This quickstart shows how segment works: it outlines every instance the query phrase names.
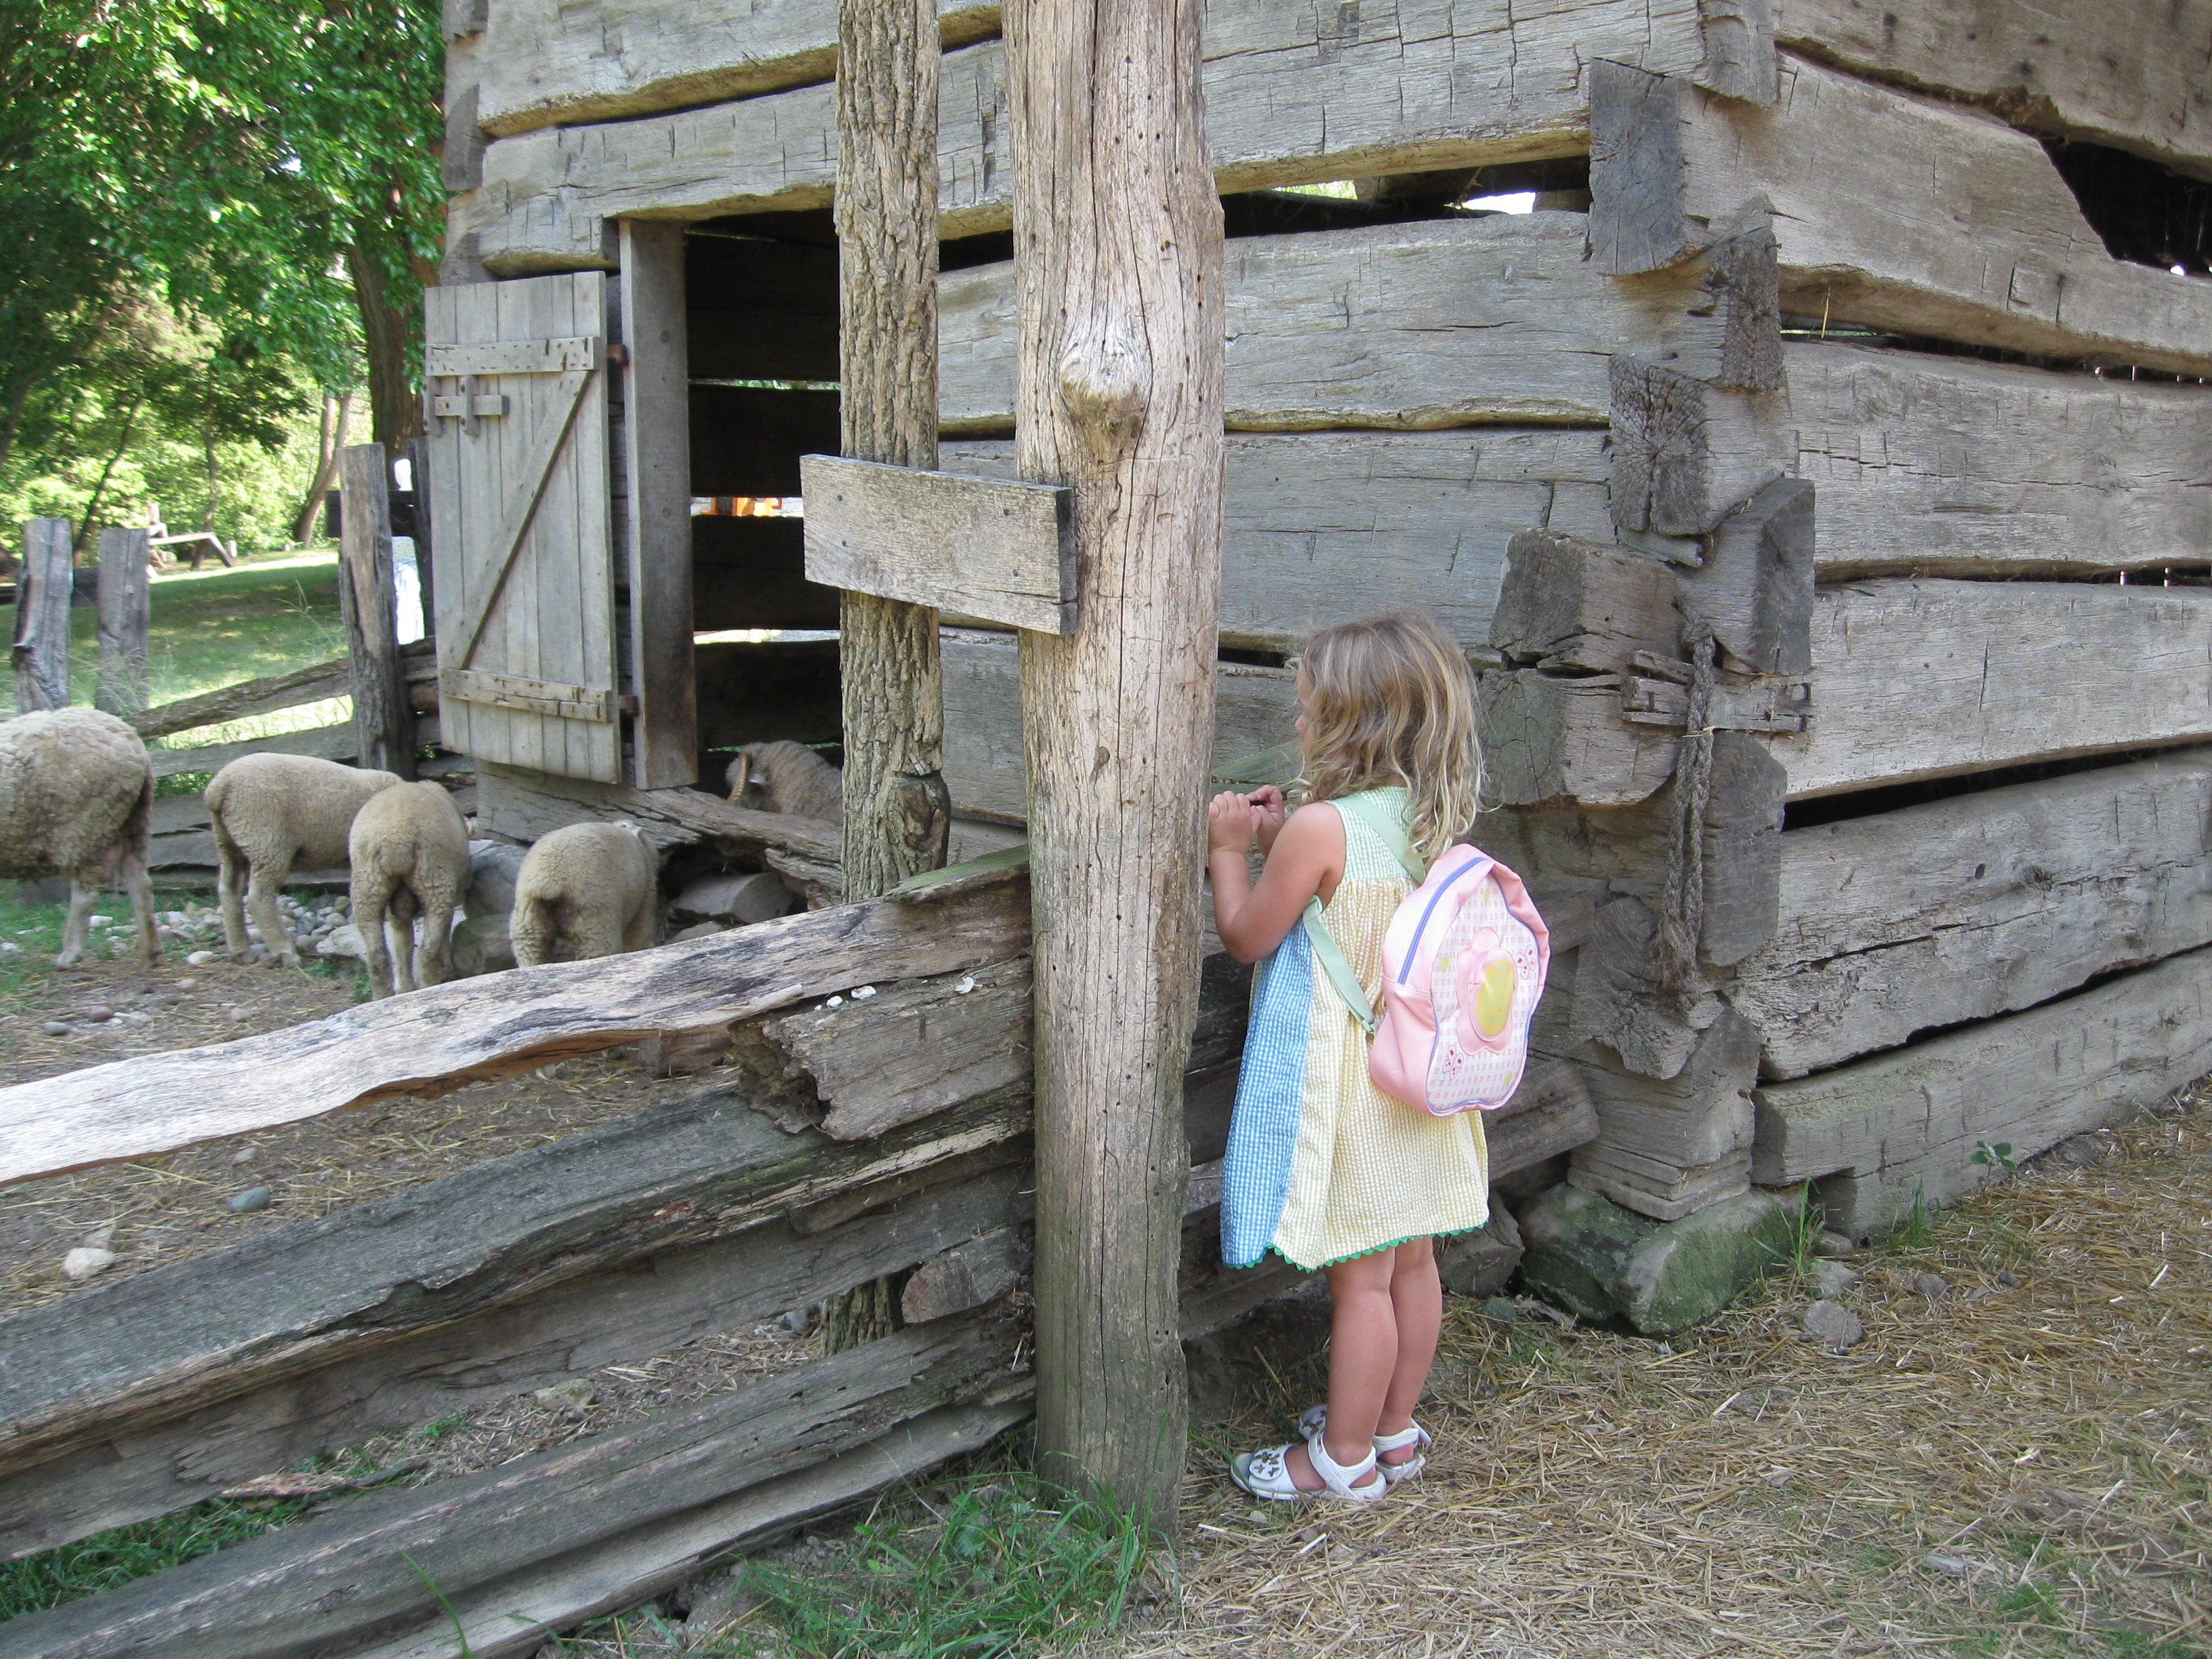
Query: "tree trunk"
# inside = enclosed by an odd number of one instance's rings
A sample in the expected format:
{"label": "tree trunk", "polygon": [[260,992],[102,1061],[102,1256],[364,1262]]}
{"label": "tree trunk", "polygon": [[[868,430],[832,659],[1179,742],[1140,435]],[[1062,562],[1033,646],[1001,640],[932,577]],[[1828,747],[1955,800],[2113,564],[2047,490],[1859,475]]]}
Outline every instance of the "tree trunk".
{"label": "tree trunk", "polygon": [[342,540],[339,590],[343,620],[347,629],[358,766],[394,772],[404,780],[415,777],[414,723],[397,641],[389,511],[390,470],[383,447],[373,443],[341,451]]}
{"label": "tree trunk", "polygon": [[[841,0],[837,91],[840,146],[836,210],[840,249],[842,428],[843,453],[862,459],[933,470],[937,465],[938,89],[940,50],[936,10],[927,0]],[[944,864],[949,839],[950,801],[940,772],[944,718],[936,611],[848,592],[841,604],[844,715],[844,891],[848,902],[877,896],[908,876]]]}
{"label": "tree trunk", "polygon": [[1198,990],[1202,812],[1214,691],[1224,450],[1223,228],[1202,124],[1199,0],[1014,0],[1006,12],[1019,340],[1016,447],[1022,477],[1071,485],[1081,590],[1075,632],[1020,636],[1036,936],[1038,1444],[1045,1471],[1069,1486],[1100,1485],[1170,1531],[1185,1451],[1187,1405],[1175,1293],[1187,1156],[1179,1090]]}
{"label": "tree trunk", "polygon": [[355,393],[349,391],[338,398],[325,398],[317,469],[294,522],[294,540],[303,544],[313,539],[315,520],[323,509],[323,499],[336,477],[338,451],[344,447]]}
{"label": "tree trunk", "polygon": [[115,469],[128,447],[137,415],[143,405],[143,391],[134,400],[125,414],[118,443],[109,457],[88,499],[72,549],[73,553],[81,555],[89,538],[106,489]]}
{"label": "tree trunk", "polygon": [[371,408],[371,441],[383,446],[387,455],[397,453],[406,440],[424,431],[421,401],[413,390],[412,349],[420,335],[419,295],[414,316],[391,304],[386,276],[371,252],[357,243],[346,246],[345,258],[362,319]]}

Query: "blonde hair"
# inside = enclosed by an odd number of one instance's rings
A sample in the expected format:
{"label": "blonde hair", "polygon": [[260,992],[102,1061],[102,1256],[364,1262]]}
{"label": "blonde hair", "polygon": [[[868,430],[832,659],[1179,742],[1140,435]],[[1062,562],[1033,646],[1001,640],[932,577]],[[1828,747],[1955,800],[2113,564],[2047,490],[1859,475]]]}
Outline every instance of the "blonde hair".
{"label": "blonde hair", "polygon": [[1383,786],[1401,785],[1409,791],[1410,838],[1419,856],[1431,862],[1472,827],[1480,808],[1481,755],[1476,720],[1474,678],[1464,654],[1433,622],[1419,615],[1395,615],[1334,626],[1313,635],[1297,659],[1299,693],[1306,723],[1303,743],[1306,766],[1298,787],[1305,801],[1327,801]]}

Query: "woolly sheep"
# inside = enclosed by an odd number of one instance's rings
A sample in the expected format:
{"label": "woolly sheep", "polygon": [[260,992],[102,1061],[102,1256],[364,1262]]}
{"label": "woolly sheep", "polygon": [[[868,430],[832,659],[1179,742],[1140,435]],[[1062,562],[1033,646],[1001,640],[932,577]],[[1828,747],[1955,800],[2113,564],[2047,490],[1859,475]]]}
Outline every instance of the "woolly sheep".
{"label": "woolly sheep", "polygon": [[228,952],[236,962],[248,960],[247,913],[259,928],[263,944],[278,966],[297,967],[299,959],[292,935],[276,908],[276,896],[296,861],[310,868],[331,868],[349,860],[349,836],[356,815],[371,797],[400,782],[397,775],[307,757],[261,752],[231,762],[216,773],[204,793],[213,823],[219,866],[219,899]]}
{"label": "woolly sheep", "polygon": [[552,961],[562,951],[572,960],[584,960],[640,950],[652,945],[660,905],[657,854],[643,833],[629,823],[588,823],[565,826],[533,844],[518,872],[509,929],[516,963],[526,968]]}
{"label": "woolly sheep", "polygon": [[781,740],[744,745],[728,769],[729,800],[746,807],[834,823],[842,823],[842,772],[802,744]]}
{"label": "woolly sheep", "polygon": [[131,901],[142,949],[149,965],[160,960],[146,860],[154,777],[142,738],[120,719],[88,708],[70,708],[23,714],[0,723],[0,876],[29,880],[66,875],[71,883],[70,908],[57,967],[71,967],[82,958],[91,908],[101,887],[118,872]]}
{"label": "woolly sheep", "polygon": [[[453,914],[468,882],[471,860],[466,826],[448,791],[435,782],[401,783],[372,795],[354,818],[349,835],[351,917],[362,939],[373,1000],[445,981],[450,974],[448,948]],[[420,918],[420,943],[414,924]]]}

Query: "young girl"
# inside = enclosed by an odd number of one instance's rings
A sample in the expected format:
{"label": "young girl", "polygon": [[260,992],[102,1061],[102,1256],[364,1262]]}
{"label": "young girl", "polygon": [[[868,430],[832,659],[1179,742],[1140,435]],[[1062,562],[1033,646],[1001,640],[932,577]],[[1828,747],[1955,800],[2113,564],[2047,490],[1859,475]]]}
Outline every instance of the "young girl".
{"label": "young girl", "polygon": [[[1261,962],[1224,1172],[1224,1258],[1233,1266],[1255,1265],[1271,1249],[1297,1267],[1325,1269],[1334,1304],[1328,1404],[1300,1419],[1304,1443],[1238,1455],[1231,1465],[1237,1483],[1255,1497],[1290,1500],[1321,1493],[1364,1502],[1422,1469],[1430,1437],[1413,1419],[1441,1329],[1442,1297],[1431,1238],[1480,1226],[1488,1218],[1486,1155],[1477,1112],[1438,1118],[1381,1094],[1369,1080],[1367,1031],[1317,965],[1303,916],[1315,905],[1376,1007],[1380,1007],[1382,942],[1391,915],[1413,886],[1398,857],[1372,826],[1330,803],[1369,794],[1398,812],[1418,858],[1431,862],[1474,822],[1481,769],[1471,675],[1461,651],[1425,617],[1395,617],[1334,627],[1314,635],[1299,659],[1297,726],[1305,761],[1304,803],[1286,818],[1280,790],[1217,795],[1209,806],[1209,862],[1219,937],[1238,961]],[[1267,860],[1255,886],[1246,861],[1255,838]]]}

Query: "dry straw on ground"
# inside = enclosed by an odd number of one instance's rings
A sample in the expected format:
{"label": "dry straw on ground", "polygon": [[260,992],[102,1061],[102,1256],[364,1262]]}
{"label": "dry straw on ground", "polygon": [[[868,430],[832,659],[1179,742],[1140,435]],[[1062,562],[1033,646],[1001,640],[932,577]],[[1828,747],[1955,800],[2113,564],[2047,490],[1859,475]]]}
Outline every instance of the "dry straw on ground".
{"label": "dry straw on ground", "polygon": [[[1847,1355],[1824,1353],[1796,1335],[1811,1288],[1788,1274],[1676,1345],[1489,1320],[1456,1304],[1425,1416],[1441,1442],[1432,1474],[1370,1510],[1310,1506],[1262,1516],[1224,1476],[1222,1451],[1279,1436],[1318,1379],[1302,1376],[1194,1456],[1183,1517],[1182,1613],[1174,1626],[1128,1633],[1106,1650],[1121,1656],[1218,1655],[1610,1656],[2091,1653],[2173,1659],[2212,1652],[2212,1112],[2201,1095],[2184,1110],[2122,1131],[2109,1159],[2088,1170],[2035,1170],[1935,1218],[1921,1243],[1900,1241],[1855,1259],[1866,1339]],[[1933,1299],[1916,1282],[1933,1273],[1949,1292]]]}

